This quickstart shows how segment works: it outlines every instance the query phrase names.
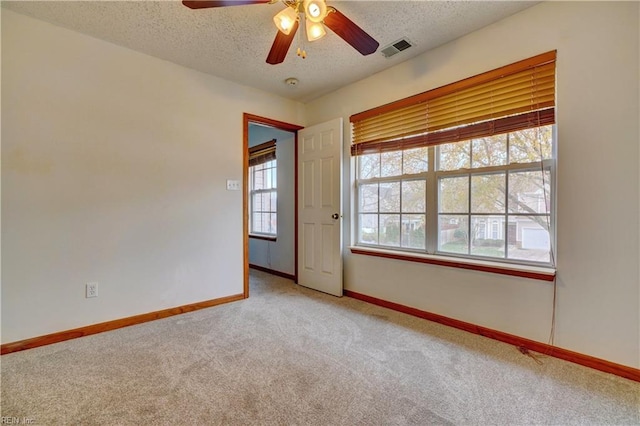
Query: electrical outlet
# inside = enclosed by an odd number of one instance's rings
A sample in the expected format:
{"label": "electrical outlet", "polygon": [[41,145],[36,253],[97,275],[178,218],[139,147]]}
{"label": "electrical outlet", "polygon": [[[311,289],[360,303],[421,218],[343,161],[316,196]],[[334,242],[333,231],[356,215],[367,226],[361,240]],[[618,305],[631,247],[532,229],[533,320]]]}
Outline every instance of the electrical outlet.
{"label": "electrical outlet", "polygon": [[96,282],[86,283],[86,298],[91,298],[98,297],[98,283]]}

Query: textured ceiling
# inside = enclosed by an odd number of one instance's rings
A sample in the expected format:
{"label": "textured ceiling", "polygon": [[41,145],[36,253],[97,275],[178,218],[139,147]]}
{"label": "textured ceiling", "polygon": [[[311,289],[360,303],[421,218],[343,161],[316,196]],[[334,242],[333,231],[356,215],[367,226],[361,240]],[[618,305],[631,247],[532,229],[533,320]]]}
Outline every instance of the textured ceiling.
{"label": "textured ceiling", "polygon": [[[277,31],[271,17],[284,8],[283,3],[236,6],[211,9],[190,10],[178,1],[36,1],[2,2],[2,7],[181,65],[295,100],[306,102],[380,71],[532,6],[535,2],[511,1],[332,1],[327,3],[342,12],[379,42],[381,47],[373,55],[363,56],[328,29],[326,37],[313,43],[303,41],[308,57],[302,60],[295,53],[298,42],[296,38],[284,62],[278,65],[268,65],[265,60]],[[378,51],[403,37],[407,38],[415,45],[387,60]],[[288,77],[296,77],[300,82],[294,88],[284,83]]]}

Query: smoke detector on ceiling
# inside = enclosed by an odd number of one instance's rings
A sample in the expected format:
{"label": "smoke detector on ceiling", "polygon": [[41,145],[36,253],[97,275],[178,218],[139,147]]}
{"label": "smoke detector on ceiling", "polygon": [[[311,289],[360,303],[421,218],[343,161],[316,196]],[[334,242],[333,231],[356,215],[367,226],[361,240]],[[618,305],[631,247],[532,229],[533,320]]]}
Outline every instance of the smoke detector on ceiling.
{"label": "smoke detector on ceiling", "polygon": [[413,45],[407,38],[402,38],[398,40],[381,49],[380,51],[382,55],[388,58],[402,51],[407,49]]}
{"label": "smoke detector on ceiling", "polygon": [[285,84],[286,84],[291,87],[294,87],[298,85],[299,81],[298,79],[294,77],[291,77],[284,80]]}

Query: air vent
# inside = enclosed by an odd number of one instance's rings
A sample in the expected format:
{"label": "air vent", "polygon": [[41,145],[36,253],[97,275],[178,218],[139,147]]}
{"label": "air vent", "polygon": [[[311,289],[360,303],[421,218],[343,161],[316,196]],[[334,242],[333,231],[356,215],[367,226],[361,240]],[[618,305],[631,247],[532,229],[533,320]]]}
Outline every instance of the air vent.
{"label": "air vent", "polygon": [[402,51],[407,49],[412,46],[411,42],[405,38],[396,41],[387,46],[381,50],[382,55],[388,58]]}

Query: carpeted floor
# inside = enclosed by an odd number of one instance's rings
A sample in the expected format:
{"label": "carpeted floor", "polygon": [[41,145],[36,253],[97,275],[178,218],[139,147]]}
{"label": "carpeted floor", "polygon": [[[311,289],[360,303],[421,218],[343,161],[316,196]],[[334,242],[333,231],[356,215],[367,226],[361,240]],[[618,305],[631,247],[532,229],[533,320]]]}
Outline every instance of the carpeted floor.
{"label": "carpeted floor", "polygon": [[12,354],[1,356],[1,416],[33,419],[33,424],[57,425],[62,424],[163,424],[394,425],[412,424],[515,425],[541,424],[640,425],[640,383],[540,355],[541,365],[512,346],[347,298],[336,298],[302,288],[285,279],[252,270],[250,299],[123,329]]}

